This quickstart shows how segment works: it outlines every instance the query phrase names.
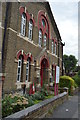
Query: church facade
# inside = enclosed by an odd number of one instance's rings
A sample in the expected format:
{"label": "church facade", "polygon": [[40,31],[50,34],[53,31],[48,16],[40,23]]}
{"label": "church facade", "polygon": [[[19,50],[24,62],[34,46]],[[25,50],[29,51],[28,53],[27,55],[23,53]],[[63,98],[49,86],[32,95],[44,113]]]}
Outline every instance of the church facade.
{"label": "church facade", "polygon": [[13,91],[21,90],[24,84],[27,92],[30,88],[30,85],[34,83],[34,85],[36,89],[41,88],[44,84],[48,86],[49,86],[55,82],[55,76],[56,66],[59,66],[60,70],[60,75],[62,75],[63,71],[63,45],[59,31],[56,23],[51,10],[50,6],[48,2],[11,2],[7,3],[3,3],[2,6],[2,29],[3,33],[2,35],[3,39],[2,50],[2,62],[3,60],[2,67],[2,73],[4,74],[3,78],[3,92],[6,93]]}

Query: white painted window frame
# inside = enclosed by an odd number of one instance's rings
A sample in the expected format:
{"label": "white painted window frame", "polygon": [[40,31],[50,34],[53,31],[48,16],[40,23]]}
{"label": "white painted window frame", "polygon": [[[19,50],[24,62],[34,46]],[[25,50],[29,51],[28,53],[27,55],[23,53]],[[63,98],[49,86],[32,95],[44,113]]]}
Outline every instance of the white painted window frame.
{"label": "white painted window frame", "polygon": [[43,31],[39,30],[39,44],[40,48],[42,44],[42,32]]}
{"label": "white painted window frame", "polygon": [[29,27],[28,36],[30,40],[32,40],[32,36],[33,24],[31,20],[29,22]]}
{"label": "white painted window frame", "polygon": [[26,23],[26,15],[24,14],[22,14],[21,25],[21,35],[24,36],[25,36]]}
{"label": "white painted window frame", "polygon": [[[20,82],[21,80],[21,73],[22,61],[22,56],[21,59],[18,60],[18,64],[17,73],[17,82]],[[18,70],[20,69],[20,72],[18,74]],[[19,80],[18,78],[19,75]],[[20,65],[19,66],[19,64],[20,64]]]}
{"label": "white painted window frame", "polygon": [[44,47],[46,47],[47,37],[45,33],[44,38]]}
{"label": "white painted window frame", "polygon": [[27,61],[26,68],[26,82],[28,82],[29,74],[29,63],[30,65],[29,61]]}

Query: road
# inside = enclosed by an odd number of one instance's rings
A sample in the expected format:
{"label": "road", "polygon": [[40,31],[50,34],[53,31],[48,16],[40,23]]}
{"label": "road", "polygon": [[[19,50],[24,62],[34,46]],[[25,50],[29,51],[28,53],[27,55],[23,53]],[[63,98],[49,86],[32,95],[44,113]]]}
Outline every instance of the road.
{"label": "road", "polygon": [[79,108],[80,102],[78,102],[78,99],[80,101],[80,92],[79,94],[79,98],[78,95],[68,97],[70,98],[62,104],[60,105],[56,108],[55,109],[53,112],[53,115],[52,113],[51,118],[78,118],[78,113],[80,117],[80,114],[77,112],[80,111],[80,106]]}
{"label": "road", "polygon": [[2,110],[1,105],[2,93],[2,85],[0,81],[0,120],[2,116]]}

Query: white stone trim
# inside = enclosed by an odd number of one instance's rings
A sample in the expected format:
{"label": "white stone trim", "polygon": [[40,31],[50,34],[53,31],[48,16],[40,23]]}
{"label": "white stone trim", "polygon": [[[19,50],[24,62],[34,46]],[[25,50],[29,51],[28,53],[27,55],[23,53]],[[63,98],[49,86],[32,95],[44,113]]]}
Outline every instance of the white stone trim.
{"label": "white stone trim", "polygon": [[21,89],[23,84],[27,85],[26,86],[27,89],[30,85],[32,83],[27,81],[25,82],[16,82],[15,84],[17,87],[17,89]]}
{"label": "white stone trim", "polygon": [[0,78],[2,76],[6,76],[6,73],[0,73]]}
{"label": "white stone trim", "polygon": [[17,34],[17,33],[18,32],[13,29],[9,27],[8,29],[7,27],[7,30],[11,30],[13,32]]}
{"label": "white stone trim", "polygon": [[57,55],[53,54],[51,52],[50,53],[48,49],[47,52],[48,53],[57,58],[58,58]]}

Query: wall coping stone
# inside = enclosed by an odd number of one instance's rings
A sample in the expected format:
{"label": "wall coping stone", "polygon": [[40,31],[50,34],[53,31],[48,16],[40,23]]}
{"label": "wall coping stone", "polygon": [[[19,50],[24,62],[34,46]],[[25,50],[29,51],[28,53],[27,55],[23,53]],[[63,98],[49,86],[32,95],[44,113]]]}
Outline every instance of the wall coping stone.
{"label": "wall coping stone", "polygon": [[66,93],[68,92],[64,92],[60,94],[56,96],[55,96],[52,98],[47,99],[39,103],[29,107],[24,110],[22,110],[13,114],[9,116],[5,117],[5,119],[12,118],[20,118],[20,119],[25,117],[26,116],[30,115],[31,114],[35,111],[36,111],[42,107],[54,101],[55,101],[60,98],[68,94]]}

